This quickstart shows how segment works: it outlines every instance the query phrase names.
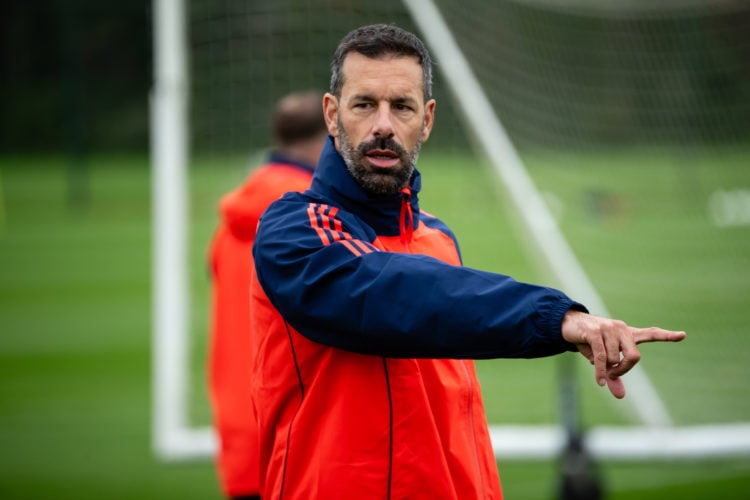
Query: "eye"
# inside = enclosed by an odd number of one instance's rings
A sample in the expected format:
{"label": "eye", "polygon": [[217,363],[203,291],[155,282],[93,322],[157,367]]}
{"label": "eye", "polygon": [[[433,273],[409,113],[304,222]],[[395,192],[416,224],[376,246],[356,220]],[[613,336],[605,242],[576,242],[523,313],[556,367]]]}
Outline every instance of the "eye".
{"label": "eye", "polygon": [[410,112],[414,111],[412,107],[404,103],[394,103],[393,106],[394,109],[400,112]]}

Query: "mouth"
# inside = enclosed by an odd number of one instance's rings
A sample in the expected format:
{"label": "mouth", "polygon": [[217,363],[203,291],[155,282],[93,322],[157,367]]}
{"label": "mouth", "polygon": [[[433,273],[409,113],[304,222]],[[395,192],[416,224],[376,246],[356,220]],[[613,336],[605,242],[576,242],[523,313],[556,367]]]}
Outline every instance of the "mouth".
{"label": "mouth", "polygon": [[374,149],[367,152],[365,155],[370,163],[374,166],[380,168],[391,168],[397,165],[400,161],[399,155],[394,151],[386,149]]}

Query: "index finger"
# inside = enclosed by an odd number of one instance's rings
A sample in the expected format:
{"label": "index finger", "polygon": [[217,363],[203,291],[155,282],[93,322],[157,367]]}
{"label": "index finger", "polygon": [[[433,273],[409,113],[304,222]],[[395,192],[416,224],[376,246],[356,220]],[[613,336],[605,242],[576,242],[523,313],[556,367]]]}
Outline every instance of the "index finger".
{"label": "index finger", "polygon": [[640,328],[630,327],[636,344],[648,342],[663,341],[675,342],[683,340],[686,336],[685,331],[672,331],[656,327]]}

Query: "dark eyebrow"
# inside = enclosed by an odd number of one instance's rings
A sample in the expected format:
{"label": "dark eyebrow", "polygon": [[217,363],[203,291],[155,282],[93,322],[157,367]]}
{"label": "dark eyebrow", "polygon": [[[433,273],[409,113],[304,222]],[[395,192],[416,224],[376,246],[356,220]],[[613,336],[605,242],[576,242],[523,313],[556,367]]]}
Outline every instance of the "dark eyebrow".
{"label": "dark eyebrow", "polygon": [[[403,104],[411,106],[415,106],[417,102],[414,98],[406,96],[401,96],[390,100],[391,104]],[[357,94],[351,97],[351,101],[378,101],[373,95],[369,94]]]}
{"label": "dark eyebrow", "polygon": [[410,97],[398,97],[398,98],[391,100],[392,104],[402,104],[414,107],[416,104],[416,100]]}
{"label": "dark eyebrow", "polygon": [[357,94],[353,96],[352,96],[351,100],[354,101],[374,101],[376,100],[372,95],[368,94]]}

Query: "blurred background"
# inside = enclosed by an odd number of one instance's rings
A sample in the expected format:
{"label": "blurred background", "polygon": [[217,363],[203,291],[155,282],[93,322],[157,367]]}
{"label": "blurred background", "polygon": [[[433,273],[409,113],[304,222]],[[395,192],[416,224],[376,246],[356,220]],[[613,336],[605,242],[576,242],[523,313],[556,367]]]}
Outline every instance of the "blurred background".
{"label": "blurred background", "polygon": [[[643,367],[676,426],[749,424],[750,280],[750,4],[740,0],[587,1],[582,0],[435,1],[519,155],[609,312],[634,324],[687,330],[690,338],[679,346],[643,346]],[[0,10],[0,212],[0,498],[78,498],[94,494],[108,498],[221,498],[210,457],[165,462],[152,451],[152,378],[159,360],[152,358],[152,183],[149,113],[153,84],[153,5],[147,1],[40,0],[34,3],[4,2]],[[205,391],[205,355],[208,319],[207,246],[217,221],[216,202],[260,162],[269,145],[271,108],[278,97],[296,89],[327,88],[330,57],[340,38],[356,25],[391,21],[422,34],[400,1],[186,0],[188,65],[189,332],[190,358],[184,370],[190,389],[185,419],[190,427],[207,428],[211,418]],[[450,88],[436,56],[437,124],[419,162],[424,180],[422,206],[452,225],[461,243],[465,264],[556,287],[490,164],[477,149],[476,133],[459,113],[465,94]],[[597,470],[609,498],[744,498],[750,486],[750,454],[597,461]],[[553,424],[561,422],[560,360],[488,360],[478,363],[490,424]],[[508,459],[498,461],[505,492],[510,499],[558,498],[560,461]],[[640,425],[629,401],[615,401],[596,387],[586,365],[576,366],[579,417],[584,427]]]}

